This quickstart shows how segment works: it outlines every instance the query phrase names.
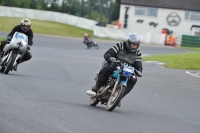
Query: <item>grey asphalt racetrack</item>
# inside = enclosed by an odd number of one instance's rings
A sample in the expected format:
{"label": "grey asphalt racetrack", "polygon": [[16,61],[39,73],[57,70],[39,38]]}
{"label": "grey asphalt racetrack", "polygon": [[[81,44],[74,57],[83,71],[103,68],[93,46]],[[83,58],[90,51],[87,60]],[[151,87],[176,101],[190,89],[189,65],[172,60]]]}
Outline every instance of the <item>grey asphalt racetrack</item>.
{"label": "grey asphalt racetrack", "polygon": [[[117,108],[112,112],[106,111],[105,105],[98,104],[96,107],[89,106],[89,96],[86,95],[86,91],[90,89],[95,84],[94,79],[96,72],[100,70],[103,59],[103,55],[110,47],[116,43],[115,41],[97,41],[101,49],[86,49],[82,43],[82,39],[36,35],[34,37],[34,43],[31,48],[31,52],[33,56],[31,60],[23,63],[18,66],[18,72],[12,71],[8,75],[0,74],[0,133],[95,133],[185,133],[200,133],[200,82],[200,78],[186,74],[184,70],[169,69],[160,67],[156,64],[143,62],[143,77],[138,79],[136,86],[133,89],[122,101],[122,106]],[[141,44],[140,50],[142,51],[143,55],[173,53],[187,52],[189,51],[170,47],[150,45]],[[6,33],[0,33],[0,36],[7,35]]]}

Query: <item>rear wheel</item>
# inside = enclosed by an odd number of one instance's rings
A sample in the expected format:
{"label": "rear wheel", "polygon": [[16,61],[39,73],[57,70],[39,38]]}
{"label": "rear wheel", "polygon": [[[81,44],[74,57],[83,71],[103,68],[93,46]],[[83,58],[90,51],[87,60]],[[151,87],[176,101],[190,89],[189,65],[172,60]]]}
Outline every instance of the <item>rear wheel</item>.
{"label": "rear wheel", "polygon": [[99,102],[98,98],[96,97],[91,97],[90,100],[90,105],[92,106],[96,106]]}
{"label": "rear wheel", "polygon": [[118,85],[120,86],[118,86],[116,91],[114,95],[113,96],[111,95],[108,100],[107,105],[107,111],[111,111],[114,110],[119,103],[120,101],[123,97],[125,90],[126,87],[120,84]]}
{"label": "rear wheel", "polygon": [[17,56],[17,54],[16,53],[12,53],[12,54],[6,63],[4,67],[4,71],[3,72],[4,74],[8,74],[10,70],[13,66],[15,60]]}

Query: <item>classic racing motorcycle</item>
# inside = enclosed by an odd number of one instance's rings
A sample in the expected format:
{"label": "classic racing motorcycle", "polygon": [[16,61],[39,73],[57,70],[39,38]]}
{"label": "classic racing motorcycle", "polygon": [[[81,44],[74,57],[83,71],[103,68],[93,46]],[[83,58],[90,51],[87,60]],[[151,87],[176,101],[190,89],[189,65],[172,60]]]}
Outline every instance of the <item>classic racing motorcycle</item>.
{"label": "classic racing motorcycle", "polygon": [[12,71],[17,59],[17,56],[20,55],[21,57],[21,59],[24,55],[27,49],[28,42],[28,38],[27,35],[24,34],[19,32],[15,32],[13,36],[11,41],[9,42],[8,40],[8,45],[7,43],[3,49],[3,51],[0,58],[0,65],[2,66],[0,70],[0,72],[5,73],[3,74],[8,74],[10,70],[11,71]]}
{"label": "classic racing motorcycle", "polygon": [[92,38],[89,38],[85,40],[84,43],[87,49],[91,49],[89,48],[93,47],[97,49],[99,49],[99,46],[96,41]]}
{"label": "classic racing motorcycle", "polygon": [[[118,105],[120,101],[123,97],[127,86],[128,79],[135,74],[134,69],[131,65],[130,67],[127,63],[122,63],[119,61],[115,61],[113,62],[117,63],[117,68],[112,74],[107,81],[106,85],[102,86],[98,91],[97,93],[93,92],[92,90],[88,90],[86,93],[90,96],[90,105],[92,106],[96,106],[100,101],[102,105],[103,104],[107,105],[107,111],[111,111],[115,109]],[[97,82],[98,78],[98,72],[95,79]],[[105,62],[102,64],[105,65]]]}

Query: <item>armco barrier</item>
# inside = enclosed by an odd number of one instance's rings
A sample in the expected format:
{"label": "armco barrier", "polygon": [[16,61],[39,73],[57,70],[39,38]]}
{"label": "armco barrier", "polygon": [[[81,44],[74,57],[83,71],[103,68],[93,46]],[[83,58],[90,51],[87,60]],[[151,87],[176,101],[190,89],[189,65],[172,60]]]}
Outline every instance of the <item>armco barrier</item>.
{"label": "armco barrier", "polygon": [[103,37],[115,39],[120,40],[126,40],[128,35],[133,33],[134,34],[135,34],[139,36],[141,42],[144,43],[149,44],[153,44],[164,45],[165,36],[161,34],[155,34],[148,32],[143,32],[135,31],[127,29],[120,29],[105,27],[95,26],[94,31],[94,35],[99,37]]}
{"label": "armco barrier", "polygon": [[200,47],[200,36],[193,36],[183,35],[182,38],[181,46],[192,47]]}
{"label": "armco barrier", "polygon": [[158,33],[153,33],[146,31],[136,31],[128,29],[120,29],[105,27],[101,27],[106,25],[100,24],[102,26],[96,26],[97,22],[95,21],[79,17],[67,14],[65,14],[57,12],[46,11],[30,9],[21,8],[11,7],[0,6],[0,16],[15,17],[20,18],[27,17],[31,19],[41,20],[45,20],[63,23],[73,25],[82,28],[95,31],[94,32],[94,35],[100,37],[110,38],[120,40],[125,40],[130,33],[133,33],[138,35],[142,43],[164,45],[164,41],[165,37],[162,34]]}
{"label": "armco barrier", "polygon": [[84,29],[93,30],[95,25],[97,22],[92,20],[75,16],[67,14],[57,12],[47,11],[38,10],[32,9],[18,8],[14,7],[10,7],[0,6],[0,16],[13,17],[22,18],[26,17],[32,19],[41,20],[57,22],[62,23],[73,25]]}

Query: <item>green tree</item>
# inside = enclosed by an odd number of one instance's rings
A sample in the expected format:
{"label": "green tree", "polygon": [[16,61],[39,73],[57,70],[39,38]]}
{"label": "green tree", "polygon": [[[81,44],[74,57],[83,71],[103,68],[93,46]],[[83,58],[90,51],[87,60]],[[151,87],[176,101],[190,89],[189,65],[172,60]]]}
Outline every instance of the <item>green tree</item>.
{"label": "green tree", "polygon": [[78,0],[64,0],[64,3],[62,4],[64,4],[62,8],[63,8],[63,12],[74,15],[76,15],[77,12],[80,12],[80,1]]}
{"label": "green tree", "polygon": [[84,7],[84,17],[98,21],[106,22],[108,21],[109,13],[110,4],[112,0],[87,0],[86,2],[85,0]]}
{"label": "green tree", "polygon": [[113,20],[118,20],[119,18],[120,7],[121,1],[120,0],[116,0],[114,4],[113,13],[113,18],[112,16]]}
{"label": "green tree", "polygon": [[17,7],[34,9],[41,10],[55,11],[58,12],[66,13],[77,16],[81,16],[82,13],[83,15],[83,17],[98,21],[107,22],[108,22],[110,3],[113,0],[84,0],[83,9],[82,11],[82,0],[63,0],[63,2],[60,6],[59,0],[0,0],[0,5],[5,6]]}

